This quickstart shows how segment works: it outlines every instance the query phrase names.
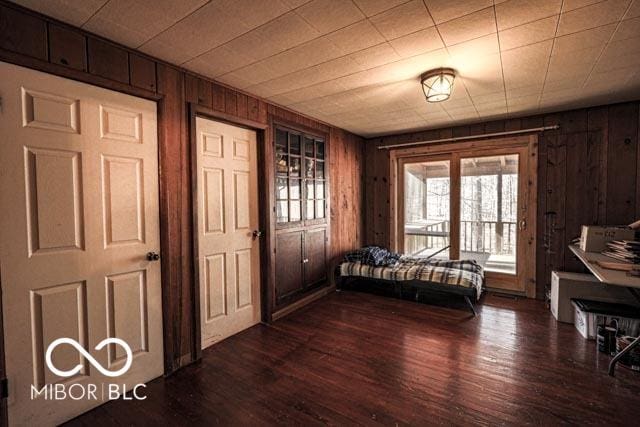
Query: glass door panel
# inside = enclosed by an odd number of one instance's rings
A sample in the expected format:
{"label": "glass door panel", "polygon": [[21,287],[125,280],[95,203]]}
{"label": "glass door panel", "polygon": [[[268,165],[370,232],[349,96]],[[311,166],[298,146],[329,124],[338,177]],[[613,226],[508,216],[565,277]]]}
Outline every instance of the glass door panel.
{"label": "glass door panel", "polygon": [[404,164],[404,252],[413,256],[432,256],[436,258],[449,259],[450,231],[450,195],[451,191],[450,166],[450,160],[436,160]]}
{"label": "glass door panel", "polygon": [[507,154],[494,156],[460,158],[460,167],[460,258],[477,260],[487,271],[513,275],[517,275],[517,235],[519,154]]}

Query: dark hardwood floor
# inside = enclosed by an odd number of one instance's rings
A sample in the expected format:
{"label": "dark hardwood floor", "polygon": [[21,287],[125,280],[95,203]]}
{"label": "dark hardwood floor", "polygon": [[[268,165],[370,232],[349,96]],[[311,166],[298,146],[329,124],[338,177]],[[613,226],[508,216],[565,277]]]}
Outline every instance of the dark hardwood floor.
{"label": "dark hardwood floor", "polygon": [[328,296],[270,326],[258,325],[205,350],[201,362],[186,368],[167,378],[155,380],[148,385],[146,401],[113,401],[71,421],[70,425],[156,424],[175,425],[213,424],[240,425],[292,424],[297,425],[333,424],[338,425],[362,424],[407,425],[446,424],[534,424],[553,425],[562,423],[624,425],[637,425],[640,414],[640,374],[620,366],[614,379],[606,374],[608,358],[596,352],[595,343],[584,340],[571,325],[557,324],[542,302],[487,295],[480,304],[478,318],[470,317],[463,305],[456,308],[422,304],[362,293],[342,291]]}

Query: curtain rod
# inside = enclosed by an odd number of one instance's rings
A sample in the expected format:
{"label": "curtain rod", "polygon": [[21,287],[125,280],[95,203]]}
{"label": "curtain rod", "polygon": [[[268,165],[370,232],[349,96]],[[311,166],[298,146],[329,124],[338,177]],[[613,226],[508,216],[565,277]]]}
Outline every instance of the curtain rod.
{"label": "curtain rod", "polygon": [[560,128],[558,124],[554,125],[520,130],[508,131],[484,134],[468,136],[456,137],[425,141],[405,143],[388,145],[385,145],[377,147],[379,150],[413,146],[445,142],[451,142],[465,140],[481,139],[490,137],[514,135],[526,133],[530,133],[541,132],[549,130],[555,130]]}

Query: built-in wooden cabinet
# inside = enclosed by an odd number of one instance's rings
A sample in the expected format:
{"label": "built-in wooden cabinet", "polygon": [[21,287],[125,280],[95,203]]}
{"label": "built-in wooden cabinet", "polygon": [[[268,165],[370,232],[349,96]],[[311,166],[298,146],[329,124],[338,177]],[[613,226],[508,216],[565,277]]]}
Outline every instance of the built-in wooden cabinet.
{"label": "built-in wooden cabinet", "polygon": [[283,307],[326,284],[327,275],[328,227],[327,213],[328,177],[326,137],[312,134],[283,126],[274,125],[275,165],[275,211],[276,227],[275,276],[275,300],[276,310]]}

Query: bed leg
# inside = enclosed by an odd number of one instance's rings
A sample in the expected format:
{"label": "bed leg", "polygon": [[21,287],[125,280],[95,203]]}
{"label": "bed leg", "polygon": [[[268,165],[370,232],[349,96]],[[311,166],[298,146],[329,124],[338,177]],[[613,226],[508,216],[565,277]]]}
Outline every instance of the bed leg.
{"label": "bed leg", "polygon": [[468,296],[464,296],[464,298],[468,306],[472,312],[474,317],[478,315],[477,314],[473,304],[469,298]]}

